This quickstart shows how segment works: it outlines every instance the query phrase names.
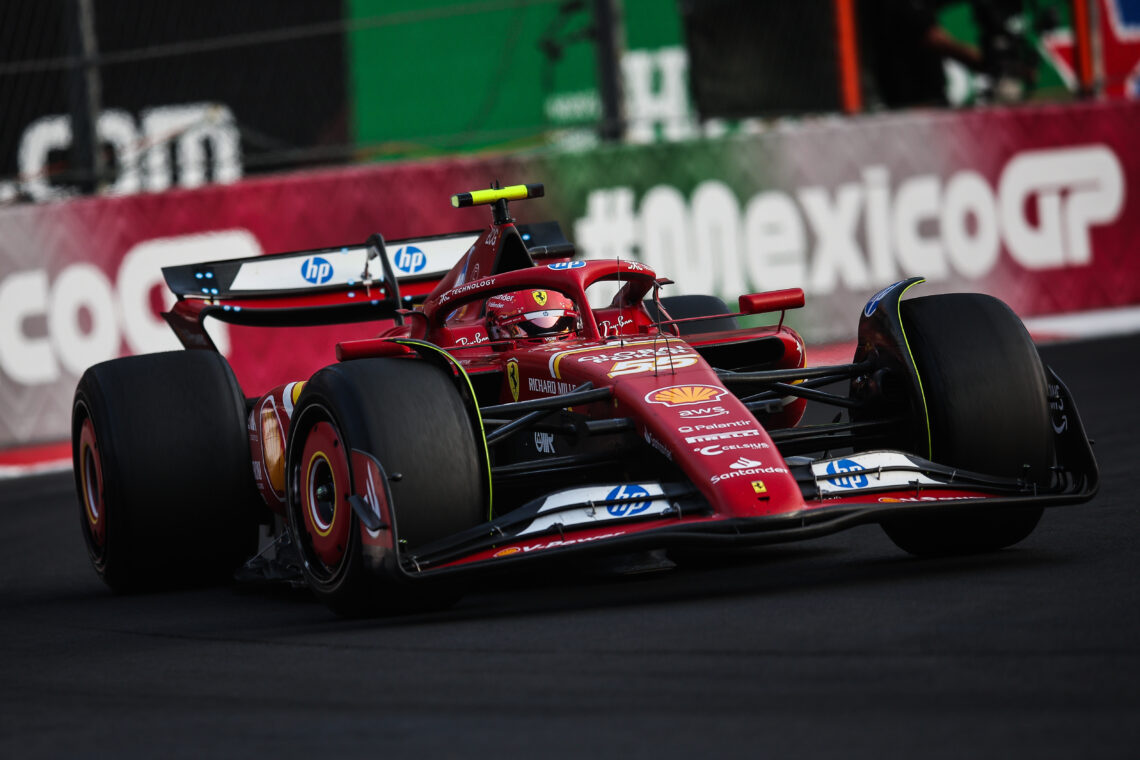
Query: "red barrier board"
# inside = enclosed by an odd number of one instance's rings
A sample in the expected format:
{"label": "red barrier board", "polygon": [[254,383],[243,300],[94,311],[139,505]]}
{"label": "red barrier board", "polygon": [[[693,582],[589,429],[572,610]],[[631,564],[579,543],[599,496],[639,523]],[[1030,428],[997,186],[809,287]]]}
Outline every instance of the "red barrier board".
{"label": "red barrier board", "polygon": [[[1140,103],[928,113],[817,122],[716,141],[602,149],[588,153],[373,166],[259,178],[228,186],[0,209],[0,448],[67,438],[74,385],[87,366],[120,355],[179,347],[158,314],[170,300],[160,275],[161,266],[363,242],[374,231],[390,239],[482,228],[487,209],[452,209],[450,194],[502,182],[546,182],[547,199],[513,204],[512,211],[526,222],[555,217],[587,257],[619,254],[642,258],[687,289],[706,288],[734,300],[741,292],[803,286],[808,300],[797,327],[811,340],[848,339],[864,300],[888,282],[918,273],[931,279],[927,291],[978,290],[1000,296],[1025,316],[1140,304],[1140,281],[1134,248],[1140,237]],[[378,325],[282,331],[228,327],[216,336],[249,396],[334,362],[333,340],[371,337]]]}

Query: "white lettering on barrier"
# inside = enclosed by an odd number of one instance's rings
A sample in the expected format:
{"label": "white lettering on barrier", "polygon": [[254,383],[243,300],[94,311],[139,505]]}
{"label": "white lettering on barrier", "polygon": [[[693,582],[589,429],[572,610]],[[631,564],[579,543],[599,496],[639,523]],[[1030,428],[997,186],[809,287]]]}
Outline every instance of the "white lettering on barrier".
{"label": "white lettering on barrier", "polygon": [[[119,356],[124,336],[129,351],[134,354],[177,349],[181,345],[165,322],[152,310],[152,292],[161,287],[166,310],[174,304],[174,296],[165,288],[161,267],[260,255],[262,251],[255,237],[245,229],[157,239],[141,242],[124,255],[113,284],[102,270],[88,262],[67,265],[51,283],[45,269],[30,269],[0,278],[0,372],[21,385],[51,384],[65,372],[77,377],[90,365]],[[226,325],[210,321],[206,328],[223,354],[230,349]],[[38,321],[46,326],[46,335],[37,335],[33,325]]]}
{"label": "white lettering on barrier", "polygon": [[50,343],[44,339],[29,338],[24,332],[24,323],[34,315],[46,313],[48,300],[48,278],[44,270],[31,270],[10,275],[0,282],[0,368],[18,384],[32,385],[50,382],[59,375]]}
{"label": "white lettering on barrier", "polygon": [[800,189],[799,199],[810,226],[815,232],[817,241],[813,257],[813,266],[806,287],[814,292],[830,292],[834,290],[837,276],[841,274],[844,282],[854,289],[864,288],[870,283],[856,237],[859,214],[862,204],[862,190],[857,184],[846,184],[839,187],[832,202],[826,188],[815,187]]}
{"label": "white lettering on barrier", "polygon": [[[802,218],[794,202],[787,194],[776,191],[767,191],[754,196],[747,204],[742,235],[744,243],[745,276],[772,289],[804,287],[806,280],[806,233]],[[579,233],[580,245],[587,246],[586,242],[582,241]]]}
{"label": "white lettering on barrier", "polygon": [[[1044,269],[1068,264],[1083,265],[1091,261],[1089,227],[1113,221],[1122,210],[1124,197],[1123,171],[1115,154],[1105,146],[1095,145],[1063,150],[1037,151],[1020,154],[1010,161],[1002,175],[999,185],[1000,214],[1007,244],[1016,260],[1028,269]],[[1032,227],[1023,210],[1029,201],[1037,202],[1038,227]]]}
{"label": "white lettering on barrier", "polygon": [[595,190],[587,197],[587,215],[574,223],[577,242],[591,257],[639,259],[678,282],[679,293],[738,292],[742,278],[756,288],[804,287],[811,295],[829,294],[841,288],[857,292],[885,285],[903,276],[922,275],[935,282],[956,275],[968,278],[983,278],[997,264],[1002,243],[1015,263],[1032,270],[1091,264],[1090,229],[1116,221],[1123,208],[1126,188],[1120,160],[1107,145],[1087,146],[1020,152],[1007,163],[998,179],[996,191],[983,176],[972,170],[955,171],[946,179],[932,173],[902,178],[893,193],[887,168],[875,165],[862,170],[860,182],[845,183],[835,188],[805,187],[791,193],[768,191],[752,196],[742,207],[728,186],[718,181],[701,182],[689,202],[674,188],[663,184],[648,189],[637,209],[631,187]]}

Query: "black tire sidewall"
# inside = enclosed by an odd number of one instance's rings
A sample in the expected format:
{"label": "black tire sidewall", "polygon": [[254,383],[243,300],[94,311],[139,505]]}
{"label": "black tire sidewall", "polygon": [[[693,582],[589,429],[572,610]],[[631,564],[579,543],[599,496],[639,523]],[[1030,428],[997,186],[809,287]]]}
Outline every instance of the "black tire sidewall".
{"label": "black tire sidewall", "polygon": [[932,459],[940,463],[1002,477],[1029,477],[1037,483],[1047,483],[1054,456],[1045,371],[1030,336],[1014,313],[1001,300],[980,294],[967,293],[930,296],[903,302],[901,310],[907,340],[920,377],[931,429]]}
{"label": "black tire sidewall", "polygon": [[[916,452],[942,464],[1005,478],[1025,478],[1045,487],[1049,484],[1054,456],[1054,440],[1049,415],[1045,372],[1030,335],[1006,304],[990,296],[968,293],[929,296],[902,302],[900,310],[908,346],[922,384],[912,402],[916,423],[913,434]],[[935,556],[994,551],[1020,542],[1034,530],[1044,510],[1039,506],[984,508],[944,514],[903,516],[883,521],[882,526],[895,545],[917,556]]]}
{"label": "black tire sidewall", "polygon": [[340,614],[353,617],[407,609],[414,606],[417,594],[426,599],[432,590],[430,584],[406,581],[395,572],[365,566],[357,515],[351,514],[352,525],[344,556],[336,568],[327,571],[314,563],[304,525],[299,493],[300,455],[308,431],[321,420],[330,422],[338,432],[352,471],[351,450],[358,449],[375,456],[387,474],[401,552],[474,526],[486,518],[486,486],[474,431],[462,399],[453,382],[440,367],[418,358],[377,358],[335,364],[316,373],[306,385],[298,401],[288,443],[289,521],[301,550],[306,581],[321,600]]}
{"label": "black tire sidewall", "polygon": [[[87,416],[94,427],[103,474],[103,492],[107,523],[103,552],[96,551],[86,524],[82,526],[95,569],[112,588],[119,591],[146,590],[227,580],[239,563],[256,549],[257,528],[262,506],[254,484],[247,437],[244,395],[225,359],[217,353],[202,351],[180,351],[126,357],[90,367],[80,378],[72,408],[73,457],[79,459],[78,434]],[[85,521],[80,468],[76,460],[76,486],[79,491],[81,518]]]}

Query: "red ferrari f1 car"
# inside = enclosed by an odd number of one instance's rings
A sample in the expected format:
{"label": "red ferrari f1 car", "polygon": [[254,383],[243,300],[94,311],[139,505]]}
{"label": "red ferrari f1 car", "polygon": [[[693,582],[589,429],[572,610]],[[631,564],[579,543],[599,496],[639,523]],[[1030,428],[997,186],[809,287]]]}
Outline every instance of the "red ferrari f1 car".
{"label": "red ferrari f1 car", "polygon": [[[82,527],[93,565],[112,589],[129,590],[251,574],[287,578],[294,572],[330,607],[347,616],[407,610],[454,599],[458,581],[476,574],[581,555],[772,543],[810,538],[863,523],[880,523],[898,547],[918,555],[989,551],[1015,544],[1034,530],[1044,507],[1088,500],[1098,489],[1097,466],[1068,389],[1040,359],[1023,325],[1005,304],[986,295],[953,294],[901,299],[921,278],[895,283],[872,296],[861,314],[854,360],[841,366],[806,366],[804,341],[784,323],[784,311],[805,305],[801,289],[741,295],[737,314],[714,296],[660,296],[669,281],[636,260],[578,260],[556,223],[515,224],[507,203],[543,194],[538,184],[456,194],[452,205],[489,204],[494,220],[485,231],[387,242],[377,234],[362,245],[167,268],[165,278],[179,300],[165,317],[187,350],[117,359],[91,367],[78,383],[73,410],[73,451]],[[238,324],[280,326],[379,321],[379,337],[337,344],[337,363],[249,398],[202,326],[207,316]],[[801,424],[807,402],[830,405],[839,411],[831,424]],[[739,328],[738,318],[771,313],[769,326]]]}

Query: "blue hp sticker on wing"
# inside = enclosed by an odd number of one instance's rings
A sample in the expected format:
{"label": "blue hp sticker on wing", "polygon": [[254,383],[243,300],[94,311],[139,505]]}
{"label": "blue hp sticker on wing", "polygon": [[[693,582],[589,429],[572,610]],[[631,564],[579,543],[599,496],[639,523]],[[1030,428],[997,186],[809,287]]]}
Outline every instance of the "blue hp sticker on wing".
{"label": "blue hp sticker on wing", "polygon": [[426,265],[426,255],[422,250],[417,247],[411,245],[397,249],[393,261],[397,269],[406,274],[414,274],[424,269]]}
{"label": "blue hp sticker on wing", "polygon": [[[827,483],[840,488],[862,488],[867,486],[869,481],[865,473],[861,473],[854,476],[846,476],[829,479]],[[867,469],[862,464],[850,459],[841,459],[828,463],[826,470],[828,474],[834,475]]]}
{"label": "blue hp sticker on wing", "polygon": [[331,280],[333,276],[333,266],[325,259],[321,257],[312,257],[305,260],[301,266],[301,274],[304,279],[310,283],[315,284],[324,284]]}
{"label": "blue hp sticker on wing", "polygon": [[[631,502],[609,505],[606,510],[612,515],[619,517],[634,515],[648,510],[651,505],[651,500],[639,502]],[[649,492],[644,488],[638,485],[622,485],[611,490],[607,496],[606,500],[631,499],[650,496]]]}

